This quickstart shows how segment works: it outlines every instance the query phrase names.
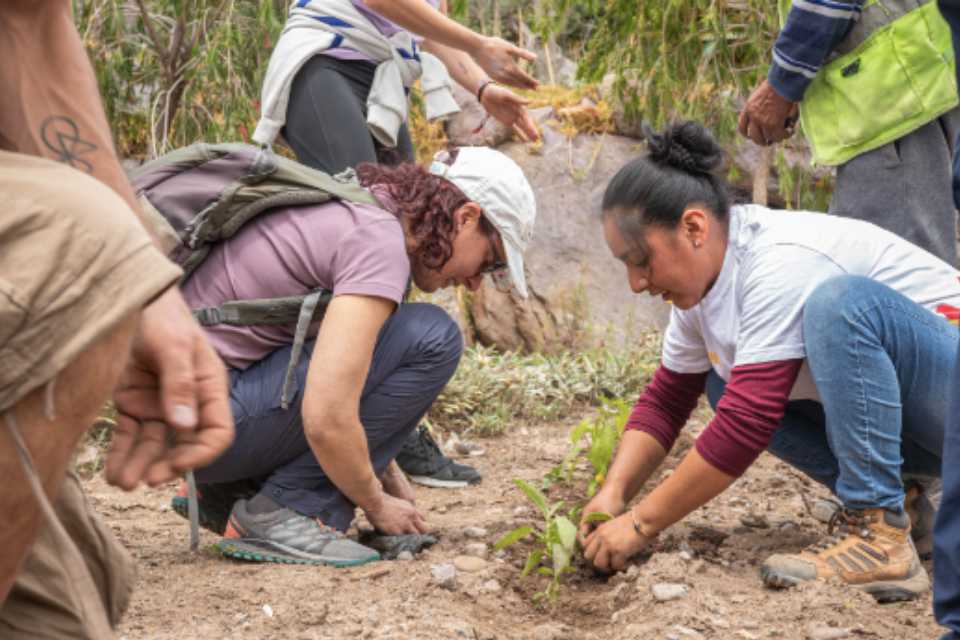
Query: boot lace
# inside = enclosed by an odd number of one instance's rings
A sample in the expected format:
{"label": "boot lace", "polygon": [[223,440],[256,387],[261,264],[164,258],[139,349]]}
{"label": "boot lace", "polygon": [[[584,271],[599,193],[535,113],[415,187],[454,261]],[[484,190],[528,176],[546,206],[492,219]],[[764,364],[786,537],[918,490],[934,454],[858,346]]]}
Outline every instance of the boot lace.
{"label": "boot lace", "polygon": [[847,536],[854,535],[865,540],[872,540],[874,535],[869,526],[873,521],[872,515],[859,511],[844,508],[840,508],[833,515],[828,524],[827,535],[811,546],[810,550],[815,552],[824,551],[841,543]]}

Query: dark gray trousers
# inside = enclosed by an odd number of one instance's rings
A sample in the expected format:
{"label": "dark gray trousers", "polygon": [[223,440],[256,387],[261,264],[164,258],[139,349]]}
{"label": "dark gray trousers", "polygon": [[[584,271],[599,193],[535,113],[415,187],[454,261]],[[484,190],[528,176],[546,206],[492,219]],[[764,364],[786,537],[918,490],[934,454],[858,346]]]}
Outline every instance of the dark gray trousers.
{"label": "dark gray trousers", "polygon": [[406,122],[401,127],[395,149],[387,149],[373,138],[366,124],[366,102],[376,68],[374,64],[364,61],[341,60],[318,54],[312,58],[299,70],[292,83],[283,137],[294,151],[299,162],[328,173],[335,174],[364,162],[391,164],[414,161],[413,147]]}
{"label": "dark gray trousers", "polygon": [[835,189],[828,213],[871,222],[896,234],[926,250],[952,265],[957,265],[957,212],[953,197],[952,177],[953,149],[960,120],[960,109],[956,109],[897,140],[873,151],[865,153],[838,167]]}
{"label": "dark gray trousers", "polygon": [[[197,480],[202,483],[223,483],[255,478],[266,478],[261,491],[281,505],[308,516],[320,518],[327,525],[345,531],[353,520],[355,506],[327,477],[310,448],[304,432],[301,411],[304,386],[314,341],[306,343],[296,374],[296,391],[287,410],[280,408],[280,395],[291,347],[281,348],[243,371],[230,370],[230,403],[236,423],[236,438],[231,447],[210,466],[197,471]],[[378,476],[383,472],[456,370],[462,351],[462,338],[457,324],[445,311],[431,304],[404,304],[387,320],[378,337],[367,379],[361,395],[359,411],[373,467]]]}

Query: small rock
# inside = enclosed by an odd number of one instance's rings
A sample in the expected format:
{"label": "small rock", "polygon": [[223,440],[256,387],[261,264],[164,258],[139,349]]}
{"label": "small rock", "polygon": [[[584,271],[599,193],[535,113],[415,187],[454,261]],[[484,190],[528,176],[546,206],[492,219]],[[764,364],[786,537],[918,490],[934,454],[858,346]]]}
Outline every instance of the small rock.
{"label": "small rock", "polygon": [[500,549],[494,553],[494,558],[498,560],[502,561],[507,557],[507,553],[504,549]]}
{"label": "small rock", "polygon": [[753,513],[751,513],[741,517],[740,522],[746,527],[753,529],[766,529],[770,528],[770,524],[765,516]]}
{"label": "small rock", "polygon": [[667,633],[666,638],[669,640],[700,639],[704,638],[703,635],[694,629],[680,625],[676,625]]}
{"label": "small rock", "polygon": [[820,498],[808,503],[810,515],[815,519],[821,522],[828,523],[836,512],[840,509],[841,505],[837,500],[829,498]]}
{"label": "small rock", "polygon": [[466,527],[463,531],[463,535],[468,538],[477,539],[483,539],[487,537],[488,533],[487,529],[480,527]]}
{"label": "small rock", "polygon": [[459,440],[454,443],[454,449],[458,454],[477,457],[485,455],[485,450],[479,445],[475,443],[466,441]]}
{"label": "small rock", "polygon": [[274,612],[272,608],[269,604],[266,604],[262,606],[262,610],[265,615],[269,618],[271,618],[274,616]]}
{"label": "small rock", "polygon": [[502,588],[499,582],[495,579],[490,579],[482,584],[480,590],[485,593],[493,593],[500,592]]}
{"label": "small rock", "polygon": [[454,565],[448,564],[431,565],[431,571],[433,583],[442,588],[453,590],[456,588],[457,571]]}
{"label": "small rock", "polygon": [[487,562],[481,558],[470,556],[461,555],[454,558],[453,563],[454,566],[457,570],[472,573],[481,571],[487,567]]}
{"label": "small rock", "polygon": [[657,601],[662,602],[670,601],[684,597],[689,591],[688,587],[684,584],[668,583],[658,583],[651,586],[651,591],[653,596]]}
{"label": "small rock", "polygon": [[530,514],[530,509],[522,505],[517,507],[513,511],[513,515],[516,517],[522,517],[526,516]]}
{"label": "small rock", "polygon": [[537,627],[533,630],[532,635],[533,640],[565,640],[571,637],[570,629],[562,624],[545,624]]}
{"label": "small rock", "polygon": [[411,561],[414,559],[414,555],[409,551],[402,551],[397,555],[396,560],[401,561]]}
{"label": "small rock", "polygon": [[486,544],[481,542],[476,542],[465,545],[464,550],[464,555],[485,559],[489,556],[489,550]]}
{"label": "small rock", "polygon": [[639,576],[640,570],[638,566],[632,563],[627,569],[625,573],[626,578],[630,580],[635,580]]}
{"label": "small rock", "polygon": [[736,632],[737,637],[742,638],[745,640],[759,640],[760,636],[754,633],[741,629]]}
{"label": "small rock", "polygon": [[815,623],[811,623],[807,628],[807,636],[809,640],[838,640],[849,637],[851,634],[850,630],[845,628],[831,627]]}
{"label": "small rock", "polygon": [[678,555],[681,559],[685,561],[689,561],[693,559],[693,556],[691,552],[685,550],[681,550]]}

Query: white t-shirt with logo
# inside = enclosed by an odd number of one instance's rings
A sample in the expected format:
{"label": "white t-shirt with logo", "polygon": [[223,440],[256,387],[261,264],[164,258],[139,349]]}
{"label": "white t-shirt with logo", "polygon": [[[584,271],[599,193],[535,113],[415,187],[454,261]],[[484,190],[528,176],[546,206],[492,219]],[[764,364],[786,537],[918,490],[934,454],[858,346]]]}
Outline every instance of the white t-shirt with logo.
{"label": "white t-shirt with logo", "polygon": [[[928,252],[871,223],[818,213],[773,210],[754,205],[731,207],[728,246],[720,274],[710,291],[697,305],[686,311],[674,308],[664,337],[662,364],[677,373],[700,373],[712,368],[727,382],[734,366],[805,358],[801,315],[806,301],[817,286],[830,278],[844,274],[865,276],[888,286],[934,313],[956,323],[960,305],[960,272]],[[805,362],[790,395],[791,399],[820,399]]]}

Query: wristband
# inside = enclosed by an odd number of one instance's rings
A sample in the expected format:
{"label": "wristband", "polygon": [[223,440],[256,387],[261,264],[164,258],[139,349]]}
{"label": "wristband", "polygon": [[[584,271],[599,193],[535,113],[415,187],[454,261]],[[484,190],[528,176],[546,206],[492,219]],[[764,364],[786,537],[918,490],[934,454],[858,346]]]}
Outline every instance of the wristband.
{"label": "wristband", "polygon": [[649,535],[643,532],[642,524],[639,519],[636,513],[636,509],[635,507],[630,510],[632,522],[634,530],[638,536],[645,539],[652,538],[657,534]]}
{"label": "wristband", "polygon": [[476,92],[476,96],[478,101],[482,104],[482,96],[485,90],[490,84],[494,84],[496,82],[488,77],[486,80],[481,83]]}

